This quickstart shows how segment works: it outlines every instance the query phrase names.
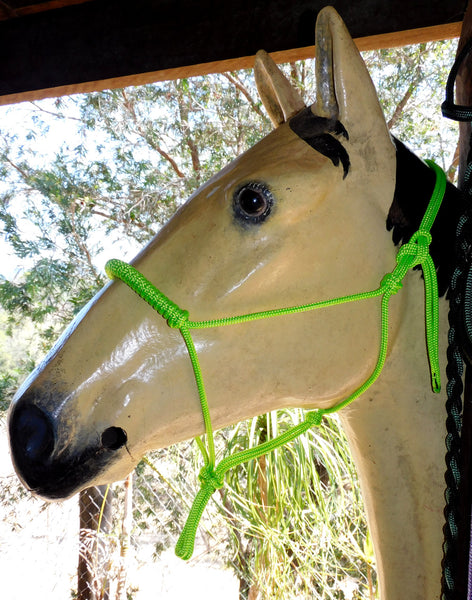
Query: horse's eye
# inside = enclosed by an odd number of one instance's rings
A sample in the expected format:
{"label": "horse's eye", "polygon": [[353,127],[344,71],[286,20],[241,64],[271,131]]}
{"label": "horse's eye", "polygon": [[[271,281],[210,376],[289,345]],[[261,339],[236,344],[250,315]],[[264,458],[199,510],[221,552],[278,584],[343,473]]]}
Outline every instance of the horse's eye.
{"label": "horse's eye", "polygon": [[245,222],[255,224],[260,223],[265,220],[270,213],[273,205],[273,197],[267,186],[262,183],[256,182],[252,182],[240,187],[235,194],[233,202],[234,213],[237,218]]}

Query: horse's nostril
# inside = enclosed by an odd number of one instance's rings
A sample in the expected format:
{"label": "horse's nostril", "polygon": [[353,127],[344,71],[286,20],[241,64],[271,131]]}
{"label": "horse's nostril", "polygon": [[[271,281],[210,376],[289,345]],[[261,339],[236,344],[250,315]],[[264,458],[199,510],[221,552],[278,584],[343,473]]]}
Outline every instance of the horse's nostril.
{"label": "horse's nostril", "polygon": [[17,449],[21,450],[24,457],[33,462],[43,462],[51,456],[55,445],[54,430],[48,415],[35,405],[29,405],[18,408],[13,414],[10,424],[10,437],[15,440],[15,445]]}
{"label": "horse's nostril", "polygon": [[102,446],[108,449],[112,450],[116,450],[120,448],[126,444],[127,440],[127,433],[122,428],[113,426],[108,428],[102,433],[101,440]]}

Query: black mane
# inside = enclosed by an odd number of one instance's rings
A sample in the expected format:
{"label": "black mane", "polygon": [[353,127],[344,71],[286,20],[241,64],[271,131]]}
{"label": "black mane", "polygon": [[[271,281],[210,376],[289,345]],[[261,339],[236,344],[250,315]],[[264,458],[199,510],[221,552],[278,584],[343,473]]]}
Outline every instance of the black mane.
{"label": "black mane", "polygon": [[[433,170],[414,154],[401,142],[394,138],[397,159],[396,172],[396,186],[393,200],[387,219],[387,230],[392,230],[392,238],[395,245],[406,243],[418,228],[425,212],[435,184],[435,174]],[[448,183],[443,201],[439,212],[431,231],[432,237],[430,252],[437,269],[439,293],[440,297],[446,293],[454,266],[455,229],[464,206],[461,192],[452,184]]]}

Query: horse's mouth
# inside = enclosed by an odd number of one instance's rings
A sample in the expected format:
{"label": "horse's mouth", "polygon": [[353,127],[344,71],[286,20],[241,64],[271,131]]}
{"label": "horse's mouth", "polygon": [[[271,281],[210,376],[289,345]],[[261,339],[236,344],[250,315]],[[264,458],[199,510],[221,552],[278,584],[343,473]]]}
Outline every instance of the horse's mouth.
{"label": "horse's mouth", "polygon": [[102,438],[98,434],[95,440],[80,445],[80,440],[75,439],[73,448],[66,446],[59,450],[55,425],[49,414],[35,404],[20,401],[11,411],[9,421],[9,432],[12,460],[18,475],[26,487],[33,493],[46,499],[57,500],[66,498],[90,485],[118,458],[117,444],[104,444]]}

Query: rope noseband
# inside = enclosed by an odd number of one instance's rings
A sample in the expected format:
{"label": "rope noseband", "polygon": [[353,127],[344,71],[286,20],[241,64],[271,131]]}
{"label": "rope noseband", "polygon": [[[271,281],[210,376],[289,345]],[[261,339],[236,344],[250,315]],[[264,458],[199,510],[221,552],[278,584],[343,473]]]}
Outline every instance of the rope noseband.
{"label": "rope noseband", "polygon": [[[423,269],[425,289],[425,315],[426,337],[433,392],[440,392],[440,380],[438,350],[438,291],[435,265],[429,253],[431,238],[430,231],[439,210],[446,188],[446,175],[433,161],[425,161],[436,172],[436,184],[426,211],[419,228],[407,243],[402,246],[397,255],[395,268],[384,276],[378,288],[370,291],[302,305],[206,321],[190,321],[188,311],[183,310],[168,298],[131,265],[116,259],[109,260],[105,268],[110,278],[120,279],[166,319],[170,327],[179,329],[185,342],[192,365],[204,420],[206,437],[206,446],[200,437],[195,438],[203,455],[204,465],[199,474],[201,484],[176,547],[176,555],[188,560],[193,554],[196,531],[203,512],[212,494],[224,485],[224,477],[227,471],[245,462],[263,455],[291,441],[314,426],[319,426],[324,415],[334,413],[347,406],[367,390],[379,377],[386,359],[388,343],[389,299],[400,290],[407,272],[419,264]],[[190,330],[218,327],[334,306],[381,296],[381,338],[377,363],[372,373],[364,383],[348,397],[331,408],[314,410],[307,413],[305,420],[282,434],[257,446],[228,456],[216,464],[214,437],[201,367]]]}

